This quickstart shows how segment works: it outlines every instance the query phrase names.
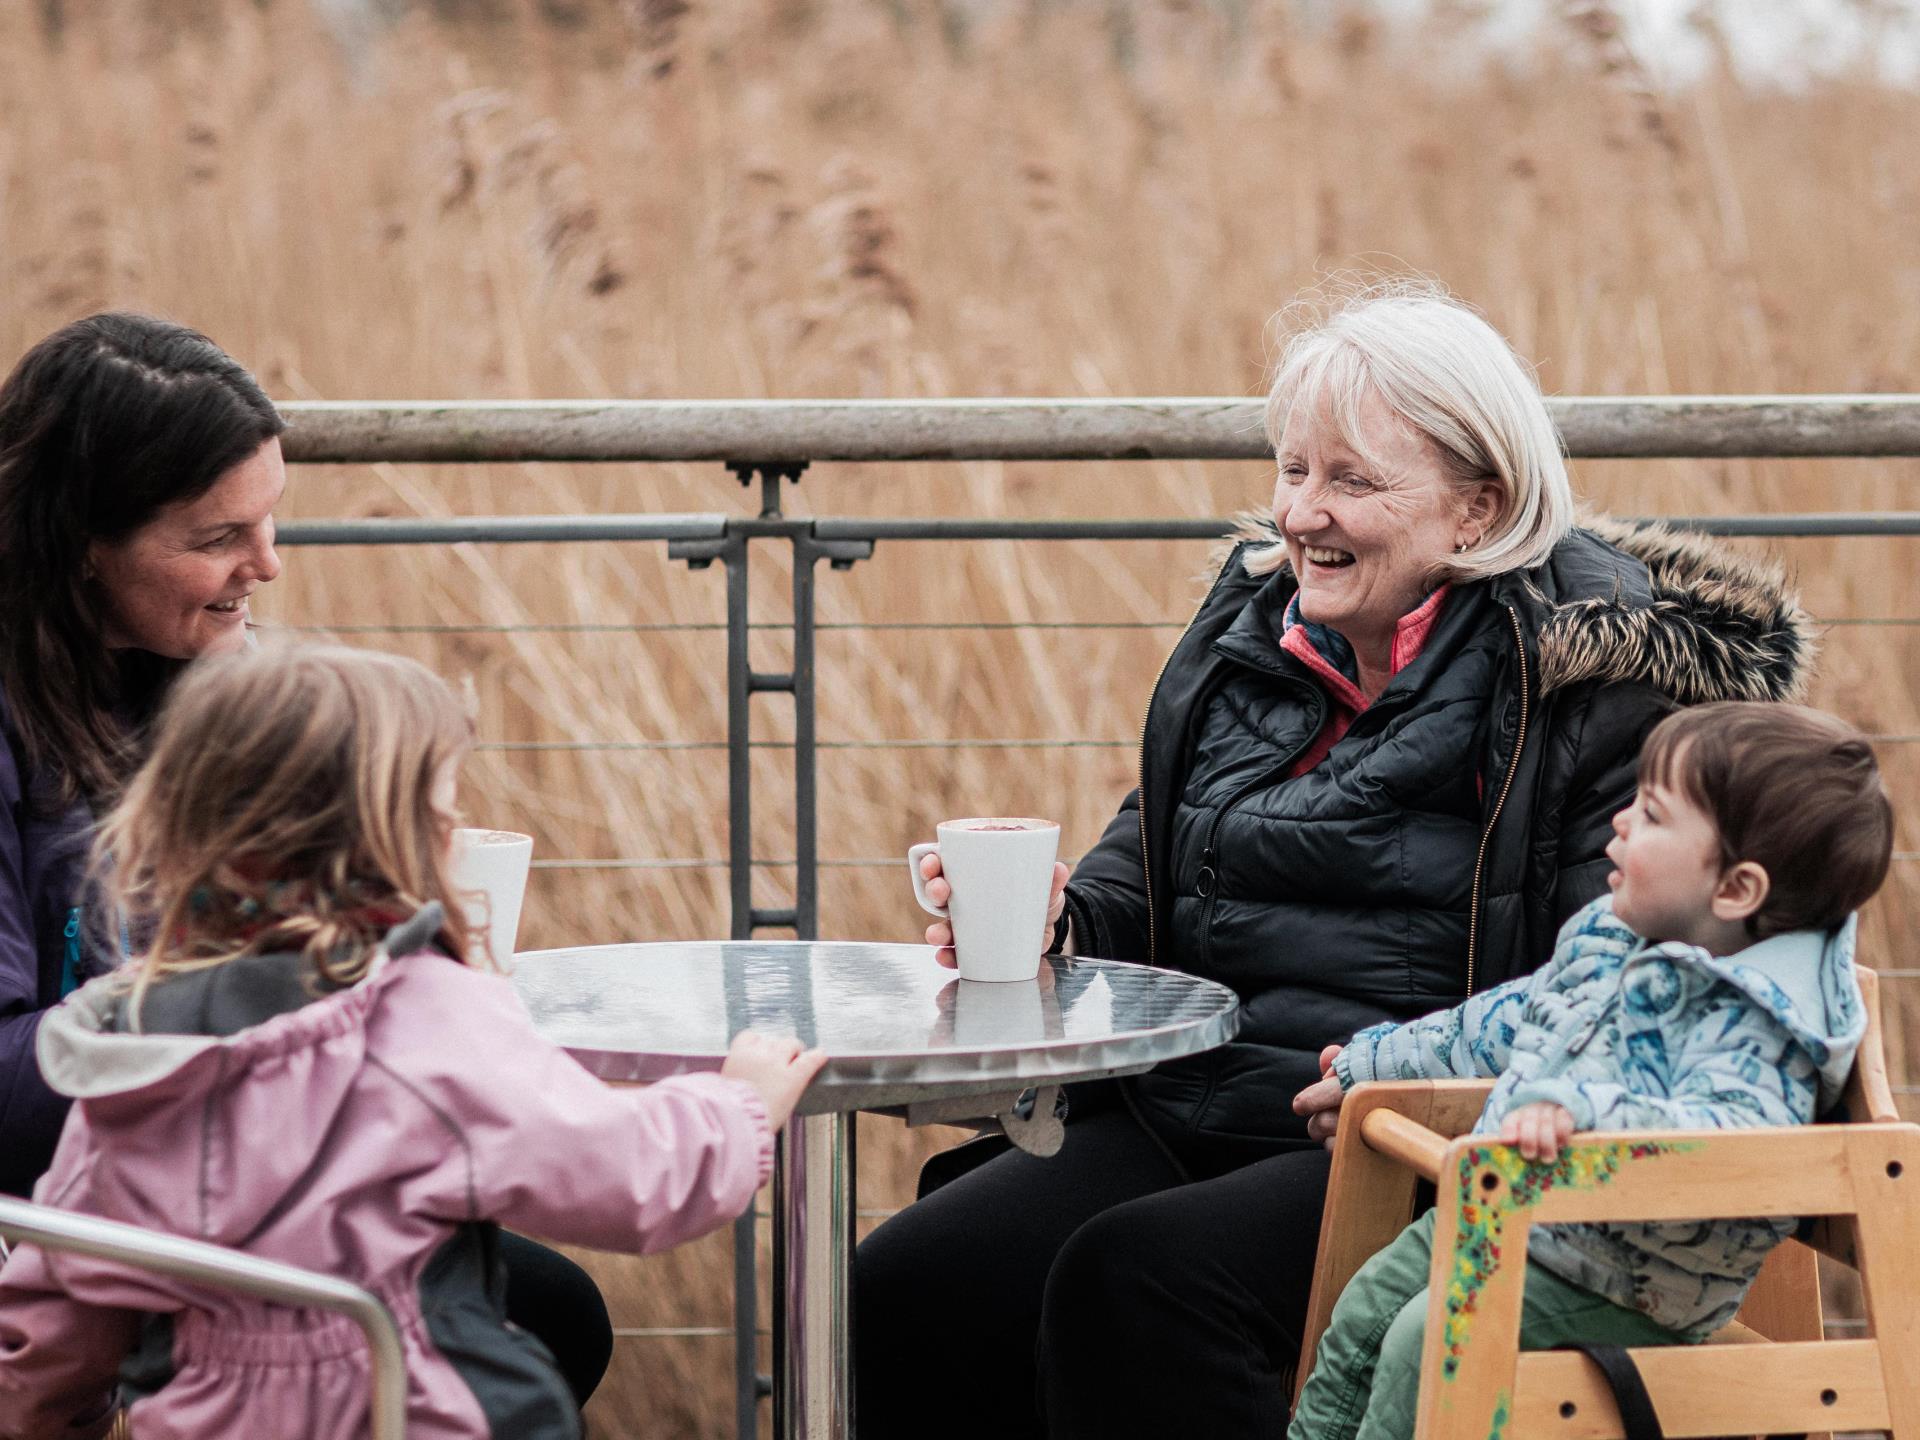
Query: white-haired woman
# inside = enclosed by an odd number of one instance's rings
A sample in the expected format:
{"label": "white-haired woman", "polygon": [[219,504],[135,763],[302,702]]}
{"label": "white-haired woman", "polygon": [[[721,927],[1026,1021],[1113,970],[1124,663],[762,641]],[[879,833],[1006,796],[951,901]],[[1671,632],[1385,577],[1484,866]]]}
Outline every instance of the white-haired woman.
{"label": "white-haired woman", "polygon": [[859,1415],[864,1433],[1008,1437],[1255,1436],[1281,1432],[1320,1225],[1334,1112],[1319,1081],[1328,1052],[1362,1026],[1423,1015],[1544,963],[1561,921],[1606,887],[1609,818],[1629,801],[1642,736],[1673,704],[1797,694],[1809,656],[1801,614],[1773,571],[1657,530],[1580,528],[1556,433],[1531,373],[1493,329],[1466,307],[1428,290],[1363,294],[1286,346],[1267,410],[1278,468],[1270,531],[1243,541],[1226,563],[1155,686],[1143,735],[1140,784],[1058,897],[1049,944],[1220,979],[1242,997],[1241,1030],[1232,1044],[1130,1080],[1075,1088],[1062,1153],[1044,1160],[983,1141],[930,1161],[918,1202],[876,1230],[857,1259]]}

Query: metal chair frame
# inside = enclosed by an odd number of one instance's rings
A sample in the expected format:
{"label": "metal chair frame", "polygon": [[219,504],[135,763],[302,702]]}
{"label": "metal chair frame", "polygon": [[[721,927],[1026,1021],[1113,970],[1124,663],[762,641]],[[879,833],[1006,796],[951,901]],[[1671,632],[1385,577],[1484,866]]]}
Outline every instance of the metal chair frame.
{"label": "metal chair frame", "polygon": [[407,1380],[398,1328],[383,1302],[362,1287],[285,1263],[258,1258],[217,1245],[0,1196],[0,1235],[17,1243],[105,1259],[162,1275],[243,1294],[278,1304],[324,1310],[346,1316],[358,1325],[367,1338],[372,1362],[370,1417],[372,1440],[404,1440]]}

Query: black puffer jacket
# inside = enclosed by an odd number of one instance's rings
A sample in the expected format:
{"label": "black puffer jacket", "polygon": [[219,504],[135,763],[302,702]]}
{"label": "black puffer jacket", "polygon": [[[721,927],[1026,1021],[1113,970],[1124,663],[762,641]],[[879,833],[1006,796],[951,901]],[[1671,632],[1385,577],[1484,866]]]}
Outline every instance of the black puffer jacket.
{"label": "black puffer jacket", "polygon": [[1130,1103],[1168,1141],[1280,1149],[1307,1143],[1290,1099],[1317,1076],[1318,1050],[1375,1021],[1409,1019],[1536,968],[1548,958],[1559,923],[1605,888],[1610,818],[1632,798],[1638,749],[1648,729],[1673,706],[1717,699],[1786,699],[1801,692],[1813,651],[1807,622],[1777,571],[1701,538],[1599,522],[1565,540],[1542,567],[1454,588],[1424,646],[1311,772],[1289,780],[1289,768],[1320,727],[1328,702],[1307,669],[1280,649],[1274,631],[1296,585],[1290,573],[1250,577],[1236,549],[1169,659],[1148,706],[1139,787],[1076,870],[1066,896],[1079,952],[1154,963],[1217,979],[1240,994],[1243,1026],[1235,1042],[1128,1082]]}

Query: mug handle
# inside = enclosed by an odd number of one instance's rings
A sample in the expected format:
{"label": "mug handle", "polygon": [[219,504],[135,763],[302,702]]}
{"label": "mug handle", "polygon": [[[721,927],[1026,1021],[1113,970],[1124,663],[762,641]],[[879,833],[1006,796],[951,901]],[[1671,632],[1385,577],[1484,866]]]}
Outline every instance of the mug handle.
{"label": "mug handle", "polygon": [[948,908],[934,905],[930,900],[926,890],[926,881],[920,870],[920,861],[926,854],[939,852],[937,841],[913,845],[908,851],[907,858],[916,899],[923,909],[937,917],[950,918]]}

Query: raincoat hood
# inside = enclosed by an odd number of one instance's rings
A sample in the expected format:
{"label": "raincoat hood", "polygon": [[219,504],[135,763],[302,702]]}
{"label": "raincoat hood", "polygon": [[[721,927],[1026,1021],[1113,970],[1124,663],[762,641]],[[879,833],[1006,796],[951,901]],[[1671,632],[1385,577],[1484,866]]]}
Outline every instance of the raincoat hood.
{"label": "raincoat hood", "polygon": [[1838,1103],[1866,1030],[1867,1016],[1854,965],[1858,928],[1858,915],[1851,915],[1833,931],[1801,930],[1773,936],[1726,957],[1714,957],[1701,950],[1680,946],[1654,947],[1685,952],[1696,966],[1739,988],[1793,1036],[1819,1067],[1819,1110],[1823,1113]]}
{"label": "raincoat hood", "polygon": [[199,1185],[201,1228],[207,1238],[236,1242],[303,1180],[310,1157],[322,1149],[368,1062],[368,1016],[398,971],[389,957],[421,950],[441,926],[444,911],[433,903],[388,933],[362,981],[343,989],[321,990],[304,955],[271,952],[169,977],[149,988],[136,1018],[125,975],[109,975],[87,984],[45,1017],[37,1037],[37,1061],[49,1087],[79,1104],[99,1142],[95,1173],[138,1190],[152,1174],[149,1138],[199,1126],[204,1133],[237,1133],[260,1119],[250,1097],[253,1079],[298,1080],[299,1102],[275,1116],[282,1144],[249,1152],[244,1178],[222,1160],[230,1147],[209,1146]]}

